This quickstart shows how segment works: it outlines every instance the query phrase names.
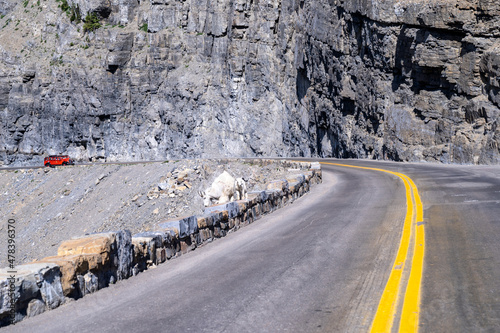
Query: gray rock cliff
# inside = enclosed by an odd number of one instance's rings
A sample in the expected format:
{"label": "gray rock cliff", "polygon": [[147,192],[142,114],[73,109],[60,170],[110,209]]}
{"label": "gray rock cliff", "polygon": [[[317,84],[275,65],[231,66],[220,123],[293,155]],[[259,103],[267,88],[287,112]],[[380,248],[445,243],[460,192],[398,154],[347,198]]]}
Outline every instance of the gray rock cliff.
{"label": "gray rock cliff", "polygon": [[[500,41],[500,4],[494,0],[440,1],[317,0],[313,1],[287,0],[90,0],[48,0],[16,2],[3,0],[0,7],[0,94],[0,159],[6,164],[39,161],[47,154],[67,153],[81,160],[135,160],[186,157],[241,156],[325,156],[388,159],[403,161],[438,161],[448,163],[498,164],[500,160]],[[84,23],[70,16],[76,9],[83,19],[94,12],[102,27],[85,32]]]}

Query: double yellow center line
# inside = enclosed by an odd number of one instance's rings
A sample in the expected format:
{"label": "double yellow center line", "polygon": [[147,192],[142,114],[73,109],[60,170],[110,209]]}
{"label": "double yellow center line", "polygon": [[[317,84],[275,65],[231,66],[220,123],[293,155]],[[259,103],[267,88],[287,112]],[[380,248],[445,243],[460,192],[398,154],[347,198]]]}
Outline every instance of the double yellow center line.
{"label": "double yellow center line", "polygon": [[[402,179],[404,183],[406,192],[407,210],[403,226],[403,230],[398,251],[388,280],[379,303],[371,328],[371,332],[391,332],[396,318],[396,314],[401,295],[404,293],[402,307],[399,318],[399,332],[418,332],[420,304],[420,292],[423,269],[425,246],[425,233],[423,221],[423,209],[421,200],[416,186],[412,179],[401,173],[375,168],[363,167],[334,163],[320,162],[324,164],[379,171],[392,174]],[[410,272],[407,281],[402,277],[405,266]],[[410,247],[413,243],[413,252],[411,257]]]}

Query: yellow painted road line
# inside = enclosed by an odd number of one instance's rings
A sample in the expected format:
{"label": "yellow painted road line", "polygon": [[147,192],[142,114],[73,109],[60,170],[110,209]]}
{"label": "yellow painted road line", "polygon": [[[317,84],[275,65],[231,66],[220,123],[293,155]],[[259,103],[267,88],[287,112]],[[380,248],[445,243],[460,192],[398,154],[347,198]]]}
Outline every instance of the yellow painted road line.
{"label": "yellow painted road line", "polygon": [[407,211],[403,226],[403,230],[397,255],[384,291],[380,300],[378,308],[371,327],[371,332],[391,332],[399,299],[401,293],[402,281],[402,277],[410,245],[412,228],[411,228],[414,210],[411,195],[411,189],[407,181],[403,180],[406,191]]}
{"label": "yellow painted road line", "polygon": [[421,200],[416,186],[412,180],[409,177],[405,176],[411,185],[417,211],[415,227],[416,232],[412,262],[412,268],[405,295],[399,329],[400,332],[418,332],[418,328],[420,305],[420,288],[422,279],[425,248],[425,231],[423,221],[423,209]]}
{"label": "yellow painted road line", "polygon": [[[391,332],[395,318],[396,310],[400,295],[405,289],[402,314],[401,312],[399,332],[417,332],[418,328],[420,299],[420,292],[423,269],[423,265],[425,245],[425,234],[423,222],[423,209],[416,185],[409,177],[403,174],[383,169],[348,165],[335,163],[321,162],[319,163],[339,166],[356,168],[379,171],[395,175],[402,179],[405,187],[407,206],[407,210],[403,226],[403,230],[397,254],[387,283],[379,303],[371,328],[371,332]],[[410,273],[410,277],[406,286],[403,286],[402,274],[405,267],[405,263],[409,263]],[[415,237],[413,256],[411,260],[408,258],[411,236],[415,231]],[[413,231],[412,225],[415,225],[415,230]]]}

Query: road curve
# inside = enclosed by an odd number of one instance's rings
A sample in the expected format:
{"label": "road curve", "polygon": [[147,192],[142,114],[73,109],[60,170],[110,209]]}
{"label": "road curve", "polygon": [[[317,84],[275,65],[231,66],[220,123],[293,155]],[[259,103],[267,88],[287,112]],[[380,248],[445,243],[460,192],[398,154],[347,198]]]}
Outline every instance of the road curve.
{"label": "road curve", "polygon": [[500,166],[469,166],[358,161],[340,162],[366,167],[380,168],[406,174],[414,180],[423,203],[425,232],[425,258],[422,278],[419,326],[419,332],[500,332],[500,249],[499,245],[500,225]]}
{"label": "road curve", "polygon": [[72,303],[9,327],[5,331],[68,332],[125,332],[137,331],[160,332],[266,332],[289,331],[299,332],[347,331],[356,332],[368,330],[389,272],[399,242],[400,224],[405,214],[405,197],[393,193],[404,193],[404,186],[397,177],[354,169],[337,169],[332,166],[324,166],[324,183],[315,187],[313,191],[296,202],[236,232],[172,261]]}
{"label": "road curve", "polygon": [[424,205],[424,221],[426,229],[426,254],[425,258],[420,319],[420,332],[500,332],[500,245],[500,166],[480,166],[410,165],[403,170],[417,183]]}
{"label": "road curve", "polygon": [[[324,182],[296,202],[234,233],[149,271],[54,310],[0,330],[0,332],[137,332],[362,332],[369,331],[397,254],[406,212],[405,186],[399,177],[382,172],[329,165],[323,165]],[[500,250],[497,239],[500,232],[500,167],[473,167],[355,161],[344,161],[340,163],[380,168],[404,173],[414,180],[423,202],[426,242],[419,322],[421,332],[472,332],[500,330]]]}

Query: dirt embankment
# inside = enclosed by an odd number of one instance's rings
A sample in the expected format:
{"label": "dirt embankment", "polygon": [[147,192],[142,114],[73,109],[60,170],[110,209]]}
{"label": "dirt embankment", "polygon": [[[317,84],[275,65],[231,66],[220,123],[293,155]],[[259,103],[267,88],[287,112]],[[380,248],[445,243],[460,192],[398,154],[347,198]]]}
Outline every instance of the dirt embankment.
{"label": "dirt embankment", "polygon": [[[173,218],[202,213],[203,201],[198,192],[207,188],[219,174],[225,170],[235,177],[241,177],[245,180],[249,191],[263,189],[266,183],[284,176],[288,169],[276,163],[265,165],[254,164],[244,160],[184,160],[176,161],[127,165],[98,165],[63,167],[30,170],[0,171],[0,249],[7,249],[7,219],[14,219],[16,228],[16,265],[55,254],[61,241],[88,233],[126,229],[131,230],[132,234],[142,231],[153,230],[156,223]],[[7,257],[1,256],[0,267],[7,267]]]}

